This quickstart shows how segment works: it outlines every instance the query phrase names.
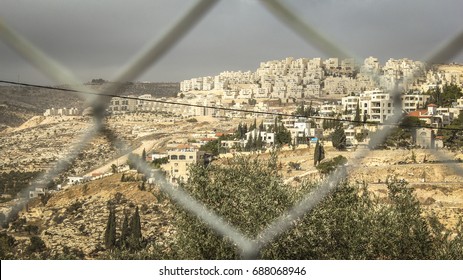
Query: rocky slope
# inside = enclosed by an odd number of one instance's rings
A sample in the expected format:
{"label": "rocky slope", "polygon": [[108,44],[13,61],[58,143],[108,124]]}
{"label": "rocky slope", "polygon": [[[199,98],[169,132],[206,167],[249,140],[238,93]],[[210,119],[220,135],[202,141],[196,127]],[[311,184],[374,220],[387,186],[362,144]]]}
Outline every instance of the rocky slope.
{"label": "rocky slope", "polygon": [[[173,234],[173,227],[169,222],[172,216],[168,203],[156,188],[147,185],[147,191],[141,191],[138,187],[142,182],[120,182],[121,174],[116,174],[109,177],[82,185],[72,186],[65,190],[52,194],[44,206],[40,199],[31,201],[26,210],[20,213],[19,219],[25,219],[28,225],[33,225],[38,227],[39,236],[45,243],[51,255],[59,255],[71,248],[81,252],[86,260],[101,257],[105,254],[104,241],[104,234],[109,213],[109,206],[114,206],[116,210],[117,226],[117,234],[120,234],[125,211],[132,216],[137,205],[140,209],[141,225],[143,237],[146,241],[155,243],[157,248],[168,250],[168,246]],[[27,246],[28,235],[25,228],[13,230],[10,226],[9,233],[22,242],[23,247]]]}

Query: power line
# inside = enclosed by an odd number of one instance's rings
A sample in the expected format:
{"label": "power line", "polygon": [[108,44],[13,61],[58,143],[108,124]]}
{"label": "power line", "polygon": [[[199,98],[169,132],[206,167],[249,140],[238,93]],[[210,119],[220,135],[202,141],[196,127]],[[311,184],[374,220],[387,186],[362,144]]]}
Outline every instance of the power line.
{"label": "power line", "polygon": [[157,103],[191,107],[210,109],[228,111],[246,113],[268,115],[286,117],[303,118],[307,118],[319,120],[328,120],[338,122],[344,122],[362,124],[367,124],[381,126],[397,126],[401,128],[422,128],[443,130],[456,131],[463,131],[463,129],[457,128],[447,128],[449,127],[436,128],[431,126],[417,125],[391,124],[368,121],[359,121],[344,119],[316,116],[309,116],[290,114],[287,113],[271,112],[250,110],[244,109],[220,107],[205,105],[193,104],[171,101],[154,99],[150,99],[128,96],[123,96],[115,94],[104,94],[86,91],[70,89],[60,87],[46,86],[28,83],[24,83],[4,80],[0,80],[0,83],[25,86],[36,88],[55,90],[92,95],[107,97],[126,99],[131,100],[152,102]]}

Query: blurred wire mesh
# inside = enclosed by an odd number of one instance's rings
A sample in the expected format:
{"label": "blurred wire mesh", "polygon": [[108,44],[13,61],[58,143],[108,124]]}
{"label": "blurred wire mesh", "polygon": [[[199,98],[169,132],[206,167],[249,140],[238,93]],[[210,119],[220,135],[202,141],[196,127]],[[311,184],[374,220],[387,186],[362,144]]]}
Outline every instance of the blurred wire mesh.
{"label": "blurred wire mesh", "polygon": [[[198,217],[219,234],[232,240],[242,252],[242,258],[256,258],[263,247],[292,226],[294,221],[307,213],[312,209],[325,197],[338,186],[341,180],[345,179],[351,169],[356,167],[368,154],[369,150],[358,150],[348,168],[340,167],[327,178],[322,183],[315,191],[307,194],[299,203],[275,220],[253,240],[251,240],[212,211],[192,198],[189,194],[174,186],[160,173],[152,173],[150,167],[143,161],[139,160],[135,162],[138,168],[148,177],[154,176],[155,180],[162,190],[168,194],[181,206]],[[106,108],[109,102],[109,98],[105,98],[104,94],[110,94],[117,91],[123,82],[134,80],[148,68],[152,66],[166,53],[201,20],[217,1],[213,0],[200,0],[158,40],[148,44],[147,48],[139,52],[127,65],[114,80],[115,82],[97,95],[82,95],[86,101],[94,110],[94,125],[71,146],[69,152],[64,155],[47,174],[37,180],[49,182],[67,167],[94,137],[102,133],[110,134],[112,144],[122,150],[129,150],[103,122]],[[0,21],[0,38],[13,49],[41,71],[57,83],[70,83],[76,85],[81,84],[71,71],[43,53],[26,39],[8,27],[6,23]],[[308,43],[330,57],[353,57],[348,50],[341,47],[301,19],[281,1],[273,0],[260,0],[262,6],[269,10],[275,17],[290,28]],[[463,44],[463,31],[434,50],[423,60],[432,63],[437,62],[442,63],[447,61],[460,52]],[[388,123],[397,124],[401,121],[402,115],[400,96],[402,89],[397,86],[389,91],[394,100],[394,115],[388,119]],[[385,126],[372,135],[370,142],[379,143],[385,139],[390,132],[392,126]],[[448,156],[438,151],[432,151],[439,159],[448,161]],[[462,168],[455,164],[449,164],[455,173],[463,174]],[[80,86],[72,88],[79,91],[91,92],[93,90]],[[22,200],[17,206],[19,210],[26,201]],[[414,77],[409,77],[408,82],[412,83]]]}

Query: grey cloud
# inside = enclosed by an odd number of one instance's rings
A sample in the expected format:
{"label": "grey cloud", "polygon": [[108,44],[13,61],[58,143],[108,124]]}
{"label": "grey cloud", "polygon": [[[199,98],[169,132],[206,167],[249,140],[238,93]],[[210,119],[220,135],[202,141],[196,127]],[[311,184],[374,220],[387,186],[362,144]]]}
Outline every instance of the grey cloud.
{"label": "grey cloud", "polygon": [[[127,61],[150,41],[162,35],[194,2],[185,0],[167,1],[140,0],[136,1],[113,1],[3,0],[0,16],[4,21],[26,37],[48,54],[75,71],[84,81],[96,77],[111,79]],[[461,12],[463,5],[459,0],[434,1],[428,0],[387,0],[315,1],[291,0],[285,2],[308,23],[315,26],[336,42],[361,57],[376,56],[383,61],[391,57],[420,59],[439,44],[462,30],[463,22]],[[283,58],[287,56],[300,57],[319,57],[324,55],[313,48],[280,22],[256,1],[241,0],[237,1],[220,1],[204,19],[161,60],[142,76],[139,80],[164,81],[176,81],[202,75],[213,75],[225,70],[255,70],[261,61]],[[21,76],[25,80],[46,82],[44,77],[0,42],[0,77],[7,78]],[[454,61],[463,62],[462,53]]]}

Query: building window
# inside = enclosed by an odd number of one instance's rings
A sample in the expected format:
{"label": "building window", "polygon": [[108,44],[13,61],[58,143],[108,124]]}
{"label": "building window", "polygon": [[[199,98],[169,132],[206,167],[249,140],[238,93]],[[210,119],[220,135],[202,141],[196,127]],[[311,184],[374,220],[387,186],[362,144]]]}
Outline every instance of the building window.
{"label": "building window", "polygon": [[193,159],[193,156],[191,155],[190,154],[189,159]]}
{"label": "building window", "polygon": [[172,160],[177,160],[178,158],[178,156],[176,155],[171,155],[170,158]]}
{"label": "building window", "polygon": [[184,155],[180,155],[179,158],[179,160],[185,160],[186,158],[186,156]]}

